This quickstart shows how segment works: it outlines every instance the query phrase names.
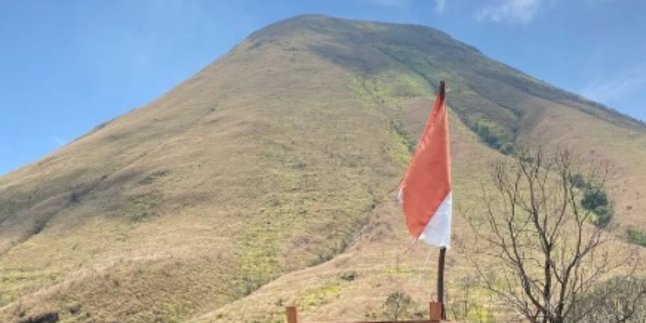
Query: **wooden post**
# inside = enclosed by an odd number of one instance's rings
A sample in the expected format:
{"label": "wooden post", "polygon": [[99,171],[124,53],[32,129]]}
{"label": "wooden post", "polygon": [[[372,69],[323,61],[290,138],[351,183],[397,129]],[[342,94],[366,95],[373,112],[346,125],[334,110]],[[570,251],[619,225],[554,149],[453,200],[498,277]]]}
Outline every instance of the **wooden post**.
{"label": "wooden post", "polygon": [[441,314],[441,319],[446,319],[446,316],[444,308],[444,275],[445,261],[446,247],[442,247],[440,250],[438,269],[437,291],[438,295],[438,302],[441,306],[442,309]]}
{"label": "wooden post", "polygon": [[287,319],[287,323],[298,323],[298,321],[297,308],[294,306],[290,306],[286,308]]}
{"label": "wooden post", "polygon": [[440,322],[443,318],[442,316],[444,311],[443,306],[443,304],[435,302],[432,302],[428,305],[430,305],[429,312],[430,310],[430,320]]}

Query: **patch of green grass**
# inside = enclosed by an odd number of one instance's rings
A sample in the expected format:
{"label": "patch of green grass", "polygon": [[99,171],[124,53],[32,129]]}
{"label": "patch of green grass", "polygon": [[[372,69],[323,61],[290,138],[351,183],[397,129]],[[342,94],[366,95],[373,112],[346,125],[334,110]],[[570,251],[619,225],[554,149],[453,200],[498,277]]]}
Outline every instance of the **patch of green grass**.
{"label": "patch of green grass", "polygon": [[495,322],[495,318],[492,311],[488,308],[481,306],[475,305],[470,307],[468,311],[465,316],[465,320],[468,322],[480,322],[484,323]]}
{"label": "patch of green grass", "polygon": [[418,75],[410,72],[402,71],[395,71],[373,76],[359,77],[355,77],[349,85],[359,101],[367,105],[372,105],[376,104],[391,107],[400,106],[412,98],[424,96],[428,96],[432,92],[424,79]]}
{"label": "patch of green grass", "polygon": [[196,310],[195,305],[185,303],[177,302],[167,302],[161,306],[160,312],[164,313],[163,318],[163,322],[180,322],[184,321],[186,317],[190,317],[190,314]]}
{"label": "patch of green grass", "polygon": [[[476,289],[463,287],[463,288],[457,292],[462,294],[459,298],[451,297],[447,306],[449,318],[461,322],[467,322],[490,323],[497,322],[494,312],[491,307],[486,305],[485,299],[491,299],[494,294],[490,291],[480,288]],[[464,294],[466,290],[466,295]]]}
{"label": "patch of green grass", "polygon": [[44,269],[39,269],[17,268],[11,269],[7,268],[0,271],[0,306],[8,304],[14,301],[21,296],[21,293],[26,289],[32,288],[36,286],[43,286],[50,285],[59,281],[62,276],[58,273]]}
{"label": "patch of green grass", "polygon": [[[278,276],[281,272],[281,267],[278,260],[279,250],[279,245],[285,238],[288,232],[283,226],[262,220],[257,220],[248,224],[243,231],[236,235],[238,248],[239,274],[239,282],[242,295],[247,295],[265,283]],[[279,220],[275,217],[271,217],[271,221],[275,222]],[[289,225],[282,218],[281,224]],[[278,211],[276,214],[281,215]]]}
{"label": "patch of green grass", "polygon": [[127,207],[127,213],[132,221],[142,221],[148,218],[153,217],[158,215],[158,208],[162,205],[164,197],[162,192],[158,190],[152,190],[152,191],[129,196],[128,200],[129,204]]}
{"label": "patch of green grass", "polygon": [[20,214],[21,211],[27,210],[32,207],[39,202],[40,196],[34,197],[33,192],[29,192],[29,194],[25,193],[19,194],[3,193],[0,197],[0,223],[5,221]]}
{"label": "patch of green grass", "polygon": [[408,164],[410,160],[412,151],[414,150],[414,146],[401,126],[400,127],[396,121],[391,121],[391,128],[390,135],[391,139],[385,147],[387,153],[395,162],[399,163],[404,166]]}
{"label": "patch of green grass", "polygon": [[400,265],[398,266],[394,265],[396,266],[386,267],[385,267],[384,271],[387,275],[395,277],[413,277],[418,274],[418,269],[407,266]]}
{"label": "patch of green grass", "polygon": [[330,302],[341,294],[342,288],[341,284],[338,282],[330,282],[322,286],[306,290],[303,295],[300,296],[297,302],[302,310],[306,311],[307,309],[316,308],[321,306]]}

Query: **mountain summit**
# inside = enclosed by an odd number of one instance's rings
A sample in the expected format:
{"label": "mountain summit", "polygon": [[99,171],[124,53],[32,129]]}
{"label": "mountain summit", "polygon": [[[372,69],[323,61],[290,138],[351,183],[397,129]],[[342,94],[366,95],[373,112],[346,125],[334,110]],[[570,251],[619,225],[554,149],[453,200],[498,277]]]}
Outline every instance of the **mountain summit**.
{"label": "mountain summit", "polygon": [[[486,186],[488,163],[523,148],[566,147],[610,164],[615,171],[609,184],[619,225],[615,235],[622,239],[627,226],[646,229],[646,198],[646,126],[605,107],[556,88],[490,58],[438,30],[421,26],[353,21],[309,14],[278,22],[250,35],[229,53],[151,103],[106,123],[43,159],[0,178],[0,321],[19,321],[54,315],[65,321],[263,321],[280,320],[285,303],[298,303],[311,320],[324,320],[339,314],[361,318],[377,311],[390,291],[403,289],[423,300],[433,288],[427,276],[415,283],[427,251],[415,250],[399,259],[396,254],[410,243],[400,212],[393,202],[395,190],[427,116],[438,80],[447,80],[451,123],[456,211],[454,234],[457,241],[468,242],[461,229],[467,227],[459,208],[477,210],[481,183]],[[458,243],[449,256],[447,282],[468,278],[469,271]],[[449,293],[459,294],[459,286],[449,284]]]}

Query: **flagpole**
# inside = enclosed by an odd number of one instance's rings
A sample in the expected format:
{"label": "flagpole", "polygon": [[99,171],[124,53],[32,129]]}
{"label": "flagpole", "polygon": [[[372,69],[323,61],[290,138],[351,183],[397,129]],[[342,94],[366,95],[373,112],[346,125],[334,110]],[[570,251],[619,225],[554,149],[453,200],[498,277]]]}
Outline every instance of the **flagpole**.
{"label": "flagpole", "polygon": [[444,275],[445,261],[446,247],[442,247],[440,250],[438,265],[437,289],[438,297],[438,303],[441,304],[442,312],[442,320],[446,319],[446,313],[444,303]]}
{"label": "flagpole", "polygon": [[[441,305],[442,312],[441,317],[444,321],[446,318],[446,312],[444,302],[444,275],[445,263],[446,247],[441,247],[439,256],[438,265],[437,289],[438,297],[438,301]],[[439,86],[439,91],[438,95],[443,99],[445,98],[445,88],[446,84],[445,81],[441,80]]]}

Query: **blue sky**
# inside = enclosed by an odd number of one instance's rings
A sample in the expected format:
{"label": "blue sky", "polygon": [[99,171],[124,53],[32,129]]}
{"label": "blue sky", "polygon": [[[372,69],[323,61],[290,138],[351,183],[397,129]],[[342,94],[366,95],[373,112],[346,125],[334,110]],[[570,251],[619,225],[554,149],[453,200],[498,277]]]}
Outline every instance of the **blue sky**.
{"label": "blue sky", "polygon": [[39,159],[101,123],[147,103],[181,82],[226,52],[250,33],[273,22],[303,13],[318,13],[348,18],[420,24],[436,27],[480,49],[483,53],[555,85],[595,100],[642,120],[646,117],[646,1],[632,0],[292,0],[184,0],[31,0],[0,0],[0,175]]}

